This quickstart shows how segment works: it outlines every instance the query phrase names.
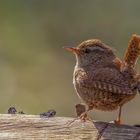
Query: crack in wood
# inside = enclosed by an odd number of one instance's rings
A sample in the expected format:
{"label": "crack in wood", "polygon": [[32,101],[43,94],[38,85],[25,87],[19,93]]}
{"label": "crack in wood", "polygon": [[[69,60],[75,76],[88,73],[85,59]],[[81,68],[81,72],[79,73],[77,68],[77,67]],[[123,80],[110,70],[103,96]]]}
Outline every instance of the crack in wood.
{"label": "crack in wood", "polygon": [[140,135],[140,131],[139,131],[134,138],[134,140],[138,140]]}
{"label": "crack in wood", "polygon": [[99,131],[97,135],[97,139],[95,140],[100,140],[100,139],[103,135],[104,131],[106,130],[109,125],[109,123],[108,123],[100,130],[102,131]]}

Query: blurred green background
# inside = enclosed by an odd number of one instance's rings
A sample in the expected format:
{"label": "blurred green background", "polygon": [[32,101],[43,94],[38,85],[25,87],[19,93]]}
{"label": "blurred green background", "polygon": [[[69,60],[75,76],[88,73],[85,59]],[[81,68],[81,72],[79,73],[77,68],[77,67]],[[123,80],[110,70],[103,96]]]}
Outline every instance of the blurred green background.
{"label": "blurred green background", "polygon": [[[38,114],[51,108],[56,110],[58,116],[75,116],[75,104],[80,102],[73,88],[72,81],[72,77],[75,60],[74,56],[61,48],[64,46],[74,46],[87,39],[98,38],[102,40],[107,44],[115,48],[115,52],[121,59],[132,33],[140,34],[140,0],[124,0],[126,1],[119,0],[115,1],[111,0],[106,1],[100,0],[58,0],[60,1],[52,0],[1,0],[0,3],[0,113],[6,113],[9,106],[15,106],[18,110],[22,110],[29,114]],[[124,106],[122,116],[124,123],[131,124],[140,123],[140,98],[139,94],[136,98]],[[97,120],[101,120],[110,121],[115,119],[117,111],[111,112],[102,112],[95,110],[90,115]],[[139,69],[140,65],[138,61]]]}

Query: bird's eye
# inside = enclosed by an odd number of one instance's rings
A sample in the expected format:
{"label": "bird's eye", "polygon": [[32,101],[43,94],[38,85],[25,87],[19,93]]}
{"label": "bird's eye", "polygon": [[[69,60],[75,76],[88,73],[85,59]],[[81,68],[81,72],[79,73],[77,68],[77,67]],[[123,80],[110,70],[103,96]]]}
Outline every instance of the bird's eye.
{"label": "bird's eye", "polygon": [[85,49],[85,53],[90,53],[92,51],[89,49]]}

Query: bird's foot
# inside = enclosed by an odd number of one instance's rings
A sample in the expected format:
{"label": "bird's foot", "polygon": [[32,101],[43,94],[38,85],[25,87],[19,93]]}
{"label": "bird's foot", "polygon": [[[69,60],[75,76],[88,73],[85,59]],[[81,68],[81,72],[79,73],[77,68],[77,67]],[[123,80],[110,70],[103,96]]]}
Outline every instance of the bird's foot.
{"label": "bird's foot", "polygon": [[83,122],[91,121],[89,122],[93,123],[93,121],[89,116],[88,118],[87,112],[85,112],[81,114],[79,118],[79,119]]}
{"label": "bird's foot", "polygon": [[86,122],[87,120],[93,122],[92,119],[89,118],[87,114],[87,113],[89,110],[90,109],[86,110],[86,106],[83,104],[76,104],[76,107],[75,105],[76,110],[77,118],[76,118],[69,123],[68,126],[69,126],[77,120],[79,120],[79,118],[82,122]]}
{"label": "bird's foot", "polygon": [[79,117],[80,120],[84,122],[87,120],[91,120],[90,119],[87,114],[87,112],[83,112]]}
{"label": "bird's foot", "polygon": [[69,121],[68,126],[71,126],[75,121],[79,120],[83,123],[86,123],[84,122],[89,121],[93,123],[92,119],[88,117],[87,113],[85,112],[83,113],[78,117],[74,119],[70,122]]}
{"label": "bird's foot", "polygon": [[86,113],[85,112],[81,114],[81,115],[74,119],[69,123],[68,122],[68,126],[72,126],[70,125],[73,124],[75,121],[80,119],[82,122],[86,122],[86,121],[88,118]]}
{"label": "bird's foot", "polygon": [[119,124],[121,124],[121,120],[120,119],[116,119],[115,121],[114,119],[114,123],[118,125]]}

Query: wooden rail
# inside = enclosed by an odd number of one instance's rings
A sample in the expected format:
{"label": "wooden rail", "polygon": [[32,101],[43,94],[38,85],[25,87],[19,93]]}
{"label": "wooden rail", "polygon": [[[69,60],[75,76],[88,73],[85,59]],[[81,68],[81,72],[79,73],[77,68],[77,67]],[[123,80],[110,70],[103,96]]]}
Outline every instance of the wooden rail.
{"label": "wooden rail", "polygon": [[82,122],[79,120],[77,120],[70,124],[74,119],[75,118],[62,117],[42,118],[41,119],[39,115],[31,115],[11,114],[0,114],[0,140],[17,140],[15,139],[26,140],[104,140],[102,139],[111,140],[140,140],[140,128],[138,127],[131,126],[125,125],[117,125],[109,123],[95,121],[95,122],[88,121],[86,122]]}

